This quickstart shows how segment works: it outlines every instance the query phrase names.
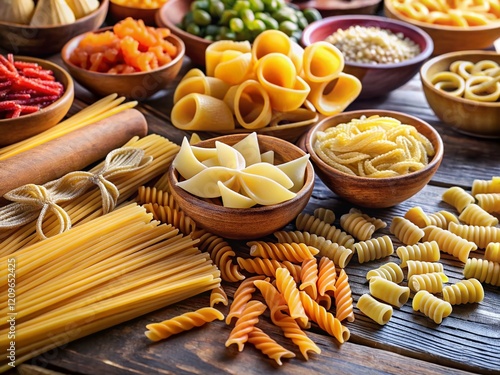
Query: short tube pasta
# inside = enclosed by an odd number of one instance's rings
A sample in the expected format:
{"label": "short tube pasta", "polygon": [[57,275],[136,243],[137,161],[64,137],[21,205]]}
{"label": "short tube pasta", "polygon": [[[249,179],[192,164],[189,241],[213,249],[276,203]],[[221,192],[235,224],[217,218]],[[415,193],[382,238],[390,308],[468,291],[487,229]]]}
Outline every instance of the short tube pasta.
{"label": "short tube pasta", "polygon": [[460,213],[465,209],[467,205],[475,202],[474,197],[461,188],[456,186],[455,186],[446,190],[442,195],[442,200],[452,206]]}
{"label": "short tube pasta", "polygon": [[469,204],[461,213],[459,216],[459,220],[463,221],[465,223],[470,225],[489,226],[496,226],[499,222],[498,218],[490,214],[480,206],[476,204]]}
{"label": "short tube pasta", "polygon": [[466,280],[462,280],[454,284],[450,285],[444,287],[442,293],[443,299],[453,305],[460,304],[473,303],[477,303],[481,302],[484,298],[484,289],[482,285],[476,278],[471,278]]}
{"label": "short tube pasta", "polygon": [[309,84],[312,82],[330,82],[338,77],[344,68],[344,57],[341,51],[331,43],[324,41],[319,41],[305,47],[303,57],[303,65],[302,76]]}
{"label": "short tube pasta", "polygon": [[401,260],[401,267],[403,268],[407,267],[407,260],[415,260],[432,262],[436,262],[440,260],[440,249],[438,243],[435,241],[426,241],[413,245],[401,246],[396,249],[396,253]]}
{"label": "short tube pasta", "polygon": [[396,284],[396,283],[386,279],[379,277],[374,278],[370,279],[369,287],[370,293],[372,296],[394,306],[399,307],[403,306],[408,300],[410,296],[410,288]]}
{"label": "short tube pasta", "polygon": [[358,242],[353,245],[358,255],[358,259],[361,264],[365,262],[383,258],[393,254],[394,250],[393,244],[391,238],[386,235],[381,237],[375,238],[365,241]]}
{"label": "short tube pasta", "polygon": [[444,268],[443,264],[439,262],[430,262],[415,260],[407,260],[406,264],[408,268],[407,278],[409,279],[413,275],[429,273],[434,272],[443,272]]}
{"label": "short tube pasta", "polygon": [[205,60],[206,72],[207,76],[214,76],[214,73],[217,66],[223,58],[226,51],[236,51],[242,53],[247,53],[251,52],[251,46],[250,42],[246,41],[239,42],[235,41],[227,40],[223,40],[216,43],[212,43],[207,47],[205,55]]}
{"label": "short tube pasta", "polygon": [[402,282],[404,278],[403,271],[399,265],[394,262],[388,262],[375,269],[368,271],[365,278],[369,281],[373,278],[377,277],[381,277],[398,284]]}
{"label": "short tube pasta", "polygon": [[417,292],[421,290],[426,290],[433,294],[442,292],[443,287],[443,283],[448,281],[448,278],[444,272],[433,272],[429,273],[417,274],[410,276],[408,280],[408,285],[412,291]]}
{"label": "short tube pasta", "polygon": [[389,322],[392,316],[393,310],[392,306],[378,301],[369,294],[363,294],[359,299],[356,306],[361,312],[380,325],[384,325]]}
{"label": "short tube pasta", "polygon": [[466,279],[474,278],[478,279],[481,283],[486,283],[495,286],[500,286],[500,263],[490,261],[476,258],[469,258],[465,264],[463,271],[463,274]]}
{"label": "short tube pasta", "polygon": [[494,262],[500,263],[500,242],[490,242],[487,246],[485,250],[484,257],[484,259]]}
{"label": "short tube pasta", "polygon": [[464,263],[466,262],[469,257],[469,253],[477,249],[477,245],[473,242],[471,242],[449,231],[433,226],[429,226],[424,229],[426,241],[436,241],[440,250],[445,252],[454,256]]}
{"label": "short tube pasta", "polygon": [[391,233],[395,235],[400,241],[406,245],[413,245],[420,241],[424,236],[424,231],[416,225],[409,220],[403,217],[397,216],[393,218],[390,228]]}
{"label": "short tube pasta", "polygon": [[465,225],[453,223],[450,223],[448,229],[452,233],[462,238],[475,244],[479,248],[485,249],[489,243],[494,242],[500,242],[500,228],[492,226]]}
{"label": "short tube pasta", "polygon": [[431,319],[437,324],[442,323],[442,319],[450,315],[452,311],[452,306],[449,302],[442,300],[425,290],[421,290],[415,294],[412,303],[412,307],[414,311],[419,311]]}

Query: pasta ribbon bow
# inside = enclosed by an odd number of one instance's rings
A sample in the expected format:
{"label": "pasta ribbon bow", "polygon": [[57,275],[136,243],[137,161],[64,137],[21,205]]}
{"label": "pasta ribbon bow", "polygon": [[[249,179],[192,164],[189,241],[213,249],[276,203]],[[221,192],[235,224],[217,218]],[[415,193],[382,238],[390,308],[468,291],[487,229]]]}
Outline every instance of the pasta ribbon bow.
{"label": "pasta ribbon bow", "polygon": [[69,230],[71,226],[71,219],[67,212],[58,204],[72,200],[83,194],[96,184],[101,191],[103,215],[115,209],[120,194],[118,188],[108,178],[139,170],[150,164],[153,158],[151,156],[145,157],[143,149],[128,147],[124,147],[112,151],[107,155],[103,167],[96,173],[84,171],[71,172],[56,180],[47,183],[43,185],[27,184],[12,190],[3,196],[13,202],[0,209],[0,228],[5,229],[15,228],[26,224],[37,218],[36,225],[36,231],[39,237],[43,239],[47,238],[43,230],[43,222],[49,210],[54,214],[59,224],[59,233]]}

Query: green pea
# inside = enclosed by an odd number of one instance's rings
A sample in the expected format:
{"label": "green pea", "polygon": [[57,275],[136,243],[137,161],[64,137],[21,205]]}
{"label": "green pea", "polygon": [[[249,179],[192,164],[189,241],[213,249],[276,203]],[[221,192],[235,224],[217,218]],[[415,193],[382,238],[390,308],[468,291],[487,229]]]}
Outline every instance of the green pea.
{"label": "green pea", "polygon": [[298,21],[298,25],[301,30],[305,29],[305,28],[309,23],[305,17],[302,12],[299,11],[296,13]]}
{"label": "green pea", "polygon": [[243,0],[237,0],[233,7],[232,8],[238,12],[239,12],[244,9],[250,9],[250,5],[249,1]]}
{"label": "green pea", "polygon": [[193,12],[189,11],[190,12],[187,12],[183,18],[182,23],[182,24],[181,28],[185,30],[186,30],[189,24],[194,23],[194,21]]}
{"label": "green pea", "polygon": [[279,5],[278,0],[263,0],[264,6],[264,10],[271,13],[279,9]]}
{"label": "green pea", "polygon": [[200,34],[200,26],[194,23],[190,23],[186,28],[186,31],[191,34],[199,36]]}
{"label": "green pea", "polygon": [[246,25],[250,31],[254,31],[261,32],[267,29],[265,23],[261,20],[254,20],[250,22],[246,24]]}
{"label": "green pea", "polygon": [[282,22],[279,25],[279,30],[290,36],[292,35],[294,31],[298,30],[298,26],[297,24],[292,22],[292,21],[287,20]]}
{"label": "green pea", "polygon": [[210,36],[208,35],[214,36],[220,33],[220,27],[216,25],[210,24],[211,25],[207,25],[205,31],[206,36]]}
{"label": "green pea", "polygon": [[256,15],[256,19],[263,21],[266,27],[266,29],[272,29],[277,30],[279,27],[279,23],[273,18],[267,14],[265,13],[259,13],[257,14]]}
{"label": "green pea", "polygon": [[212,18],[208,12],[204,10],[198,9],[197,9],[193,11],[193,17],[194,21],[197,25],[204,26],[208,25],[212,22]]}
{"label": "green pea", "polygon": [[199,9],[207,11],[209,10],[209,1],[207,0],[196,0],[191,3],[190,8],[193,11]]}
{"label": "green pea", "polygon": [[296,24],[298,23],[298,19],[297,16],[292,8],[288,7],[284,7],[272,13],[272,17],[280,23],[286,21],[290,21]]}
{"label": "green pea", "polygon": [[244,9],[239,11],[239,14],[241,18],[245,24],[246,25],[250,22],[252,22],[255,18],[255,16],[252,10],[248,9]]}
{"label": "green pea", "polygon": [[204,38],[206,40],[211,41],[211,42],[215,40],[215,39],[214,35],[205,35]]}
{"label": "green pea", "polygon": [[222,14],[220,19],[219,22],[220,25],[223,25],[227,26],[232,18],[238,17],[238,12],[232,9],[226,9]]}
{"label": "green pea", "polygon": [[236,33],[241,32],[245,27],[245,25],[242,19],[240,18],[232,18],[229,23],[229,26],[232,31]]}
{"label": "green pea", "polygon": [[250,2],[250,9],[255,12],[259,12],[264,10],[264,4],[262,0],[249,0]]}
{"label": "green pea", "polygon": [[305,17],[309,23],[322,19],[321,13],[316,9],[314,8],[307,8],[302,11],[302,12]]}
{"label": "green pea", "polygon": [[225,6],[223,2],[222,1],[214,0],[210,2],[209,13],[210,13],[212,17],[221,17],[225,9]]}

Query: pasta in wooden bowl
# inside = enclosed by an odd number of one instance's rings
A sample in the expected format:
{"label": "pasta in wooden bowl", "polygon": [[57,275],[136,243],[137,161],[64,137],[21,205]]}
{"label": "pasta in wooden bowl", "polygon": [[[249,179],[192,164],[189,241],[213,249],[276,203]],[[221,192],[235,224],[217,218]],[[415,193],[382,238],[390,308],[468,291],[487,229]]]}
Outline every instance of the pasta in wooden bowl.
{"label": "pasta in wooden bowl", "polygon": [[437,131],[427,123],[417,118],[399,112],[380,110],[360,110],[343,113],[324,119],[309,131],[301,140],[301,145],[311,156],[311,160],[319,177],[333,192],[351,203],[362,207],[383,208],[394,206],[408,199],[422,189],[436,172],[443,158],[443,143]]}
{"label": "pasta in wooden bowl", "polygon": [[[288,176],[295,174],[295,184],[290,190],[293,194],[286,194],[286,200],[276,198],[275,190],[271,197],[268,190],[269,182],[264,179],[257,183],[245,177],[237,182],[233,179],[224,177],[236,177],[239,172],[218,169],[221,184],[217,184],[221,190],[217,192],[209,191],[211,183],[191,184],[189,191],[202,190],[208,196],[220,197],[220,191],[224,194],[221,198],[201,198],[178,185],[185,181],[179,175],[194,181],[183,173],[183,169],[175,160],[168,172],[168,180],[171,191],[180,208],[200,226],[210,232],[229,239],[256,239],[270,234],[290,223],[301,212],[308,202],[314,186],[314,170],[306,153],[292,143],[274,137],[254,134],[241,134],[228,135],[209,139],[195,144],[192,152],[198,155],[213,156],[214,145],[224,151],[226,166],[229,156],[236,154],[231,148],[239,142],[238,150],[245,155],[245,168],[236,167],[241,171],[251,172],[248,168],[253,169],[253,173],[259,168],[282,167]],[[258,201],[266,200],[272,204],[260,204],[238,208],[228,207],[225,202],[234,199],[238,205],[244,206],[249,196]],[[248,189],[245,197],[235,194],[226,187],[234,183],[243,184],[256,190]],[[274,162],[266,167],[261,161],[267,160],[274,153]],[[191,173],[199,163],[190,158],[194,164],[187,167],[187,173]],[[274,180],[282,180],[283,175],[271,171]],[[201,179],[201,172],[196,175]],[[258,144],[257,153],[254,146]],[[270,202],[276,199],[279,203]]]}
{"label": "pasta in wooden bowl", "polygon": [[431,108],[440,119],[455,130],[470,135],[493,138],[500,138],[500,55],[492,51],[470,50],[472,51],[452,52],[435,57],[425,63],[420,70],[420,76],[425,96]]}

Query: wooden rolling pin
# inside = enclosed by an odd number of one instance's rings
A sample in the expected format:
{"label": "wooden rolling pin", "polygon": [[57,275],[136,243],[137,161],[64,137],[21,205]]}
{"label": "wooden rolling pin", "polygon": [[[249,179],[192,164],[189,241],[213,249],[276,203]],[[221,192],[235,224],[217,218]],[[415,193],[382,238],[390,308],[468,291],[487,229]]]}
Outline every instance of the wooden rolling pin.
{"label": "wooden rolling pin", "polygon": [[127,109],[105,119],[76,130],[0,162],[0,197],[14,188],[27,184],[43,184],[61,177],[69,172],[83,170],[88,166],[97,161],[104,159],[109,152],[122,146],[135,136],[147,136],[147,123],[145,117],[137,109]]}

